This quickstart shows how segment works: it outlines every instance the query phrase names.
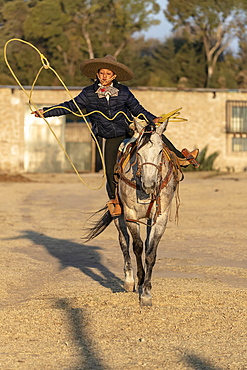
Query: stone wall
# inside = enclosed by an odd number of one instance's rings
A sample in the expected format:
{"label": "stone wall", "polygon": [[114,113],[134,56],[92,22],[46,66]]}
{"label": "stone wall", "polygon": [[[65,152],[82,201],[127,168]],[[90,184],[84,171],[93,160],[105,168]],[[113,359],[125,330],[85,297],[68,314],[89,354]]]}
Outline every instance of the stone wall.
{"label": "stone wall", "polygon": [[[208,155],[216,151],[220,151],[220,154],[215,163],[215,167],[225,171],[227,167],[232,168],[236,171],[243,171],[247,166],[247,152],[232,152],[231,145],[231,135],[226,133],[226,100],[232,100],[247,101],[247,91],[213,90],[200,89],[184,90],[153,88],[131,88],[132,92],[144,107],[156,115],[169,112],[181,107],[181,117],[189,119],[188,121],[178,123],[170,122],[166,132],[167,136],[174,144],[180,150],[186,146],[190,151],[196,147],[202,149],[208,144]],[[20,173],[24,171],[24,123],[25,113],[28,102],[28,98],[20,88],[15,86],[0,86],[0,106],[1,110],[0,129],[0,171],[13,173],[16,172]],[[46,88],[36,88],[32,96],[34,103],[43,106],[54,105],[70,99],[67,92],[61,88]],[[81,89],[76,88],[70,88],[70,92],[72,96],[77,96]],[[30,94],[30,89],[26,91]]]}
{"label": "stone wall", "polygon": [[149,90],[145,91],[133,90],[133,92],[139,101],[149,110],[158,115],[172,111],[177,108],[182,107],[181,113],[181,117],[189,119],[187,122],[176,123],[170,122],[167,128],[166,135],[175,145],[180,150],[185,147],[191,150],[197,147],[201,150],[208,144],[207,156],[216,151],[221,152],[215,163],[215,167],[225,171],[227,167],[234,168],[235,171],[243,171],[247,166],[247,152],[232,152],[231,145],[231,135],[226,133],[226,101],[231,100],[235,100],[247,101],[247,93],[238,91],[233,92],[222,90],[217,91],[195,90],[189,91],[165,91]]}
{"label": "stone wall", "polygon": [[19,172],[23,171],[23,161],[24,139],[23,125],[24,119],[24,108],[23,110],[24,98],[23,93],[19,90],[8,88],[2,88],[0,91],[0,108],[1,112],[0,127],[0,170],[4,171],[13,172]]}

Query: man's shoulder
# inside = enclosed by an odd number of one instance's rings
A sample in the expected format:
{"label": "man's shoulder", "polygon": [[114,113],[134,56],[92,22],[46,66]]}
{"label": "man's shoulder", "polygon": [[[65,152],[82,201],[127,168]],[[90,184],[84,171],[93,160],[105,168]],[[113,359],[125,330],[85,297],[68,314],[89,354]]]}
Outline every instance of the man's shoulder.
{"label": "man's shoulder", "polygon": [[129,88],[125,85],[123,85],[119,83],[118,82],[117,86],[115,86],[120,92],[125,94],[129,94],[130,92]]}
{"label": "man's shoulder", "polygon": [[84,88],[83,87],[82,93],[87,93],[95,90],[95,84],[92,84],[88,86]]}

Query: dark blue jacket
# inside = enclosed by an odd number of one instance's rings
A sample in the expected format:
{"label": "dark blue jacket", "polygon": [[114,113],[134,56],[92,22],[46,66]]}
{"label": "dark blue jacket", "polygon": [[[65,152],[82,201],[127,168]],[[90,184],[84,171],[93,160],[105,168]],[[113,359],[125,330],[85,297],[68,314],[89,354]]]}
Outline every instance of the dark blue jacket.
{"label": "dark blue jacket", "polygon": [[[74,99],[77,105],[82,109],[86,108],[87,113],[97,110],[103,113],[110,118],[114,117],[119,111],[123,111],[131,121],[133,120],[132,115],[136,117],[141,113],[143,113],[149,121],[152,121],[156,116],[145,110],[130,91],[128,87],[120,84],[114,79],[113,84],[119,91],[118,96],[109,98],[109,103],[105,97],[99,98],[96,92],[99,86],[98,85],[99,81],[97,81],[93,84],[83,89],[81,93]],[[88,116],[93,126],[93,130],[94,134],[104,138],[110,138],[117,137],[128,134],[130,132],[129,125],[130,123],[123,114],[119,114],[112,122],[99,113],[94,113]],[[44,114],[44,117],[48,117],[64,115],[69,113],[66,109],[60,108],[55,108]],[[77,109],[72,99],[71,100],[58,105],[67,108],[76,113]],[[140,119],[144,119],[141,115]],[[44,107],[44,110],[49,109]]]}

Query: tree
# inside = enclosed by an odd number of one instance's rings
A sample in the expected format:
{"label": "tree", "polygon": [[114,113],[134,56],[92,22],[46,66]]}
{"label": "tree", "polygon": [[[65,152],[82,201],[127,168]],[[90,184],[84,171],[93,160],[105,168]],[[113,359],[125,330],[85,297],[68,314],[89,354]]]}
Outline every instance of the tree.
{"label": "tree", "polygon": [[221,54],[227,49],[234,37],[236,37],[239,33],[240,26],[244,21],[243,17],[245,9],[244,1],[236,0],[200,0],[202,1],[194,0],[189,1],[185,0],[169,0],[168,6],[164,13],[168,20],[174,25],[174,29],[183,28],[187,29],[188,33],[188,37],[195,38],[203,41],[206,56],[207,66],[207,79],[206,86],[209,87],[215,70],[216,64]]}
{"label": "tree", "polygon": [[[159,12],[159,6],[155,0],[101,0],[53,0],[0,0],[1,7],[0,12],[0,38],[2,46],[8,39],[16,37],[30,42],[40,49],[55,69],[59,69],[67,84],[74,85],[90,82],[88,78],[82,77],[79,68],[79,62],[88,58],[102,57],[108,53],[118,57],[131,41],[136,32],[148,29],[151,25],[160,23],[152,17]],[[15,46],[11,45],[10,58],[14,68],[20,70],[20,76],[26,84],[32,84],[32,79],[21,70],[28,66],[30,72],[38,70],[38,59],[26,51],[27,47],[22,45]],[[46,83],[58,84],[55,80],[42,75],[37,83],[42,84]],[[0,67],[5,82],[10,75],[5,73],[6,68]],[[21,55],[21,50],[26,50]]]}
{"label": "tree", "polygon": [[[20,0],[9,1],[1,0],[0,7],[0,48],[3,50],[5,44],[9,39],[14,38],[24,38],[23,24],[27,16],[29,9],[27,2]],[[7,50],[10,51],[8,56],[11,64],[15,70],[22,79],[24,84],[28,83],[27,82],[27,78],[20,73],[20,66],[22,63],[23,50],[25,50],[25,46],[12,43]],[[2,84],[10,84],[14,81],[4,61],[3,54],[2,52],[0,55],[0,75]],[[27,75],[29,70],[29,60],[27,64]]]}
{"label": "tree", "polygon": [[147,81],[146,85],[150,86],[165,87],[175,87],[179,88],[194,87],[203,87],[206,79],[206,69],[203,44],[202,42],[190,42],[181,35],[174,35],[166,39],[164,43],[154,39],[146,42],[146,45],[142,45],[139,57],[141,61],[145,60],[146,65],[145,70],[149,73],[145,73]]}
{"label": "tree", "polygon": [[242,88],[246,89],[247,87],[247,37],[247,33],[246,28],[245,30],[243,26],[242,33],[240,34],[239,41],[239,48],[237,62],[236,64],[238,68],[238,72],[236,78],[238,88]]}

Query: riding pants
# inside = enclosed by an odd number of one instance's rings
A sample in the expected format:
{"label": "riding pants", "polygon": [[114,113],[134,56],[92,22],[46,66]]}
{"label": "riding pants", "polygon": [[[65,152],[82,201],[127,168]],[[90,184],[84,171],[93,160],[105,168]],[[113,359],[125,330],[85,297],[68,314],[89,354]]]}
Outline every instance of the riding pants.
{"label": "riding pants", "polygon": [[117,154],[119,146],[123,140],[127,138],[127,135],[123,135],[123,136],[106,139],[105,146],[105,152],[104,156],[106,169],[107,185],[107,189],[108,195],[110,199],[114,199],[115,197],[115,190],[114,171],[114,167],[116,163]]}

